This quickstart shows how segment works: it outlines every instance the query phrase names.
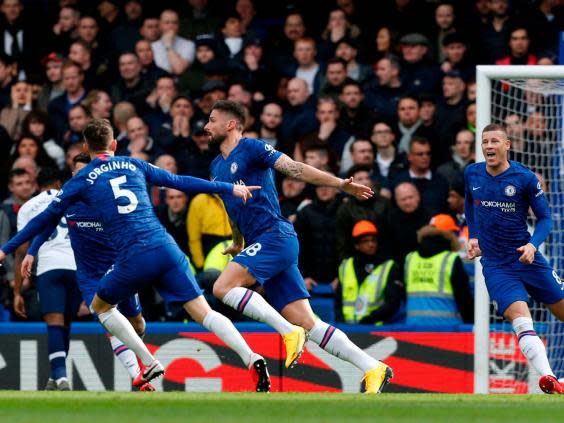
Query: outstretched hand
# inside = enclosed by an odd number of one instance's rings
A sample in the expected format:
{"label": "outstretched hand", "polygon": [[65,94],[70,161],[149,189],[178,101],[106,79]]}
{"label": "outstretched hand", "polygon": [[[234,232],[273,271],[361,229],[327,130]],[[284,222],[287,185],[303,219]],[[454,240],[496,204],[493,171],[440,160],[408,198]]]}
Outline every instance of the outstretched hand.
{"label": "outstretched hand", "polygon": [[238,254],[243,250],[243,245],[241,244],[232,243],[221,253],[224,255],[228,255],[228,254],[234,257]]}
{"label": "outstretched hand", "polygon": [[349,177],[351,178],[344,179],[341,185],[341,190],[351,195],[352,195],[361,200],[365,200],[371,198],[374,194],[373,190],[370,187],[353,182],[353,177]]}
{"label": "outstretched hand", "polygon": [[522,246],[518,248],[517,249],[518,252],[522,254],[519,259],[520,262],[526,264],[532,264],[534,260],[535,252],[537,251],[536,247],[533,244],[529,243],[527,244]]}
{"label": "outstretched hand", "polygon": [[31,277],[32,269],[35,257],[29,254],[27,254],[23,260],[21,264],[21,272],[24,277],[29,278]]}
{"label": "outstretched hand", "polygon": [[233,194],[234,196],[242,199],[245,204],[250,198],[252,198],[252,191],[258,190],[261,189],[261,186],[249,186],[234,184],[233,190]]}

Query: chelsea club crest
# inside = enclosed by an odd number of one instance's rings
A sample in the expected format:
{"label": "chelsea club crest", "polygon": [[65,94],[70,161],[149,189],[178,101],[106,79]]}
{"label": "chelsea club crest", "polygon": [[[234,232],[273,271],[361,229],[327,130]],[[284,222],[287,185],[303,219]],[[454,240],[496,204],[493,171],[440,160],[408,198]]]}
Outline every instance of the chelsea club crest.
{"label": "chelsea club crest", "polygon": [[238,166],[236,162],[233,162],[230,167],[230,171],[233,175],[234,174],[237,172],[238,168]]}
{"label": "chelsea club crest", "polygon": [[516,192],[516,188],[514,186],[510,185],[509,185],[505,187],[505,195],[510,197],[514,196]]}

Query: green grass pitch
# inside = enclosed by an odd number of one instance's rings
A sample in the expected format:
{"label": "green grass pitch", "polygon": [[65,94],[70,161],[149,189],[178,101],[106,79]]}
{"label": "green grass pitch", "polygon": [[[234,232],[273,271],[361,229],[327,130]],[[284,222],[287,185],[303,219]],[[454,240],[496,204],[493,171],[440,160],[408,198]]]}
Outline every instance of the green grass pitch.
{"label": "green grass pitch", "polygon": [[216,394],[176,393],[30,392],[0,391],[0,422],[66,423],[95,422],[135,423],[150,422],[203,422],[208,423],[231,422],[260,423],[358,422],[407,422],[411,423],[428,422],[450,422],[543,423],[564,421],[564,396],[532,395],[493,395],[489,396],[436,394],[384,394],[376,396],[341,394],[290,394],[220,393]]}

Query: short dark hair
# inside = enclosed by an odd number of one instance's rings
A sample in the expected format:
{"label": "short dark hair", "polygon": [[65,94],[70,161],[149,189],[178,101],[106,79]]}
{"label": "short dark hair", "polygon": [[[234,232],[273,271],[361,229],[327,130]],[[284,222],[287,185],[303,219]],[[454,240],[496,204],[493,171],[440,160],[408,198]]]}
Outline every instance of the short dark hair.
{"label": "short dark hair", "polygon": [[60,173],[57,169],[50,167],[42,167],[37,176],[37,183],[40,188],[44,188],[53,185],[58,182],[61,182],[61,178]]}
{"label": "short dark hair", "polygon": [[366,142],[373,146],[371,141],[365,138],[356,138],[358,139],[354,139],[352,143],[351,143],[349,147],[349,151],[352,153],[354,150],[354,145],[362,142]]}
{"label": "short dark hair", "polygon": [[505,137],[508,138],[507,133],[504,127],[504,126],[501,125],[496,123],[492,123],[485,126],[482,132],[482,134],[486,132],[500,131],[500,132],[504,133]]}
{"label": "short dark hair", "polygon": [[107,149],[113,139],[113,130],[110,123],[107,119],[95,119],[88,123],[83,132],[83,136],[88,146],[89,150],[94,151],[101,151]]}
{"label": "short dark hair", "polygon": [[354,86],[358,88],[363,95],[364,93],[364,91],[361,84],[358,81],[348,78],[343,83],[341,90],[341,94],[342,94],[345,88],[349,86]]}
{"label": "short dark hair", "polygon": [[14,168],[9,171],[8,176],[9,183],[12,183],[14,178],[19,176],[23,176],[26,175],[30,176],[28,172],[25,169],[21,168]]}
{"label": "short dark hair", "polygon": [[348,178],[352,177],[357,173],[363,171],[369,173],[371,172],[371,170],[368,166],[360,165],[353,165],[347,172],[346,177]]}
{"label": "short dark hair", "polygon": [[329,65],[334,64],[338,64],[342,65],[345,70],[347,67],[347,62],[343,59],[339,57],[334,57],[330,59],[329,59],[326,64],[326,68],[328,68]]}
{"label": "short dark hair", "polygon": [[420,136],[413,136],[410,141],[409,144],[409,151],[411,151],[414,144],[418,144],[427,145],[430,147],[431,147],[431,143],[427,138]]}
{"label": "short dark hair", "polygon": [[89,164],[91,161],[91,159],[89,155],[85,153],[82,152],[75,156],[72,161],[73,165],[77,165],[75,164],[80,163]]}
{"label": "short dark hair", "polygon": [[236,102],[229,100],[219,100],[213,104],[211,111],[218,110],[225,113],[229,114],[237,120],[237,130],[243,130],[245,123],[245,111],[244,107],[240,104]]}
{"label": "short dark hair", "polygon": [[192,107],[192,101],[187,95],[183,94],[178,94],[172,99],[171,103],[171,107],[178,101],[182,99],[183,99],[189,102]]}

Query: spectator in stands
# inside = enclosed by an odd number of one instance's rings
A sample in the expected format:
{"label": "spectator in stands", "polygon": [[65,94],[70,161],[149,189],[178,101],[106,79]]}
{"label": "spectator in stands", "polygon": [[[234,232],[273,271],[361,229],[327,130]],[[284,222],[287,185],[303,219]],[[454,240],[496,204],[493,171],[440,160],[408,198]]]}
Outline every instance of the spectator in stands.
{"label": "spectator in stands", "polygon": [[539,53],[554,53],[558,51],[557,43],[559,38],[559,33],[564,26],[564,17],[562,13],[562,6],[559,2],[551,0],[539,0],[533,9],[527,12],[527,22],[531,29],[531,36]]}
{"label": "spectator in stands", "polygon": [[446,201],[448,193],[448,183],[442,176],[431,170],[431,143],[426,139],[418,136],[414,136],[411,141],[408,156],[409,168],[403,171],[399,172],[392,182],[394,187],[403,182],[412,182],[417,188],[421,196],[422,207],[431,215],[446,211]]}
{"label": "spectator in stands", "polygon": [[60,95],[62,95],[64,91],[64,87],[62,81],[62,68],[64,59],[60,54],[53,52],[42,58],[41,64],[45,67],[46,71],[47,82],[42,87],[38,95],[36,103],[36,107],[43,112],[47,112],[49,102]]}
{"label": "spectator in stands", "polygon": [[270,97],[274,94],[274,88],[271,83],[271,70],[266,64],[264,58],[264,54],[262,42],[259,38],[251,38],[245,40],[242,56],[240,61],[233,64],[233,80],[243,82],[250,90],[263,96]]}
{"label": "spectator in stands", "polygon": [[146,16],[143,20],[141,27],[139,30],[140,36],[141,34],[142,39],[150,43],[157,42],[155,41],[159,40],[162,34],[161,33],[159,18],[155,16]]}
{"label": "spectator in stands", "polygon": [[465,95],[465,83],[459,71],[452,71],[444,75],[442,85],[442,91],[443,95],[438,102],[437,109],[436,120],[441,123],[437,127],[440,142],[436,144],[433,153],[439,157],[435,157],[435,164],[443,163],[448,157],[448,148],[454,144],[456,132],[465,125],[466,119],[466,111],[467,101]]}
{"label": "spectator in stands", "polygon": [[151,162],[162,154],[163,150],[153,138],[149,136],[148,128],[141,118],[134,116],[128,120],[126,125],[127,131],[126,138],[129,142],[120,144],[119,148],[116,152],[117,155],[130,156],[139,153],[144,153],[148,155]]}
{"label": "spectator in stands", "polygon": [[415,95],[423,92],[432,93],[437,93],[439,86],[439,66],[428,57],[428,53],[430,44],[428,38],[424,35],[420,33],[411,33],[403,36],[400,40],[403,61],[401,67],[401,76],[402,82],[409,93]]}
{"label": "spectator in stands", "polygon": [[155,89],[147,96],[146,101],[147,108],[143,117],[149,128],[151,134],[155,136],[159,134],[160,127],[164,124],[171,121],[170,112],[172,99],[176,97],[177,93],[177,89],[173,77],[169,76],[162,76],[157,80]]}
{"label": "spectator in stands", "polygon": [[43,167],[56,168],[56,163],[47,153],[40,140],[31,134],[27,134],[20,137],[15,143],[15,149],[11,159],[14,161],[20,157],[28,157],[34,160],[37,165],[41,168]]}
{"label": "spectator in stands", "polygon": [[386,121],[381,121],[374,124],[370,139],[374,146],[375,150],[375,162],[373,168],[373,177],[379,181],[381,188],[380,194],[387,198],[391,198],[391,182],[398,173],[408,167],[407,157],[405,153],[398,154],[395,144],[395,136],[390,125]]}
{"label": "spectator in stands", "polygon": [[474,162],[474,153],[475,137],[473,133],[466,129],[461,129],[456,135],[456,141],[452,149],[452,159],[437,168],[437,174],[441,175],[448,183],[451,187],[455,182],[463,177],[464,168],[469,164]]}
{"label": "spectator in stands", "polygon": [[71,61],[81,66],[84,77],[84,86],[87,91],[95,89],[104,89],[109,86],[107,81],[108,77],[107,73],[108,65],[105,63],[93,63],[92,58],[92,50],[89,44],[82,40],[77,40],[71,44],[68,57]]}
{"label": "spectator in stands", "polygon": [[221,20],[218,16],[214,14],[212,8],[210,8],[208,0],[189,0],[180,6],[182,7],[180,15],[181,17],[179,25],[179,35],[188,39],[195,39],[199,34],[215,32],[214,31],[221,26]]}
{"label": "spectator in stands", "polygon": [[465,195],[464,188],[464,179],[462,178],[453,182],[449,189],[448,204],[449,208],[449,212],[454,218],[458,227],[458,237],[461,247],[459,254],[463,260],[463,263],[467,266],[472,268],[472,274],[474,265],[473,261],[467,260],[468,246],[469,232],[464,210],[464,201]]}
{"label": "spectator in stands", "polygon": [[334,290],[336,288],[338,264],[335,243],[336,237],[335,222],[337,210],[340,204],[340,200],[337,189],[330,187],[315,187],[313,200],[299,209],[294,224],[300,245],[299,267],[304,279],[306,288],[311,291],[317,284],[332,284]]}
{"label": "spectator in stands", "polygon": [[398,122],[395,131],[398,141],[397,148],[399,153],[407,153],[409,150],[409,145],[413,136],[418,136],[427,138],[429,140],[438,140],[438,136],[434,133],[433,128],[425,127],[420,116],[420,103],[415,97],[407,95],[399,99],[397,110],[397,118]]}
{"label": "spectator in stands", "polygon": [[509,13],[509,4],[508,0],[490,0],[489,5],[490,13],[488,21],[480,28],[479,35],[480,39],[478,43],[481,47],[478,51],[480,53],[479,58],[479,63],[492,64],[505,55],[510,28],[512,24]]}
{"label": "spectator in stands", "polygon": [[314,39],[310,37],[306,37],[296,40],[294,50],[294,56],[295,62],[287,69],[286,73],[291,76],[304,80],[307,84],[308,92],[314,94],[318,92],[321,86],[323,77],[323,70],[319,63],[316,60],[316,56],[317,52],[316,47],[316,43]]}
{"label": "spectator in stands", "polygon": [[122,142],[127,144],[127,121],[132,117],[137,115],[135,108],[133,104],[128,102],[118,102],[114,107],[112,113],[112,122],[115,129],[115,137],[118,144],[118,150]]}
{"label": "spectator in stands", "polygon": [[396,54],[396,47],[397,35],[396,31],[389,26],[383,25],[376,33],[374,39],[373,49],[369,49],[368,53],[368,63],[371,63],[373,68],[375,69],[379,60],[387,56]]}
{"label": "spectator in stands", "polygon": [[346,63],[347,77],[357,82],[363,86],[370,80],[374,78],[374,74],[372,68],[368,65],[357,60],[358,52],[358,45],[357,41],[346,37],[337,42],[335,53],[335,57],[342,58]]}
{"label": "spectator in stands", "polygon": [[339,123],[344,131],[356,137],[369,137],[374,122],[378,119],[378,114],[365,104],[364,99],[364,93],[359,82],[352,80],[348,80],[343,84],[339,99],[342,105],[339,117]]}
{"label": "spectator in stands", "polygon": [[4,107],[9,104],[10,99],[11,95],[11,88],[13,84],[18,80],[16,79],[17,73],[17,65],[11,57],[5,54],[0,52],[0,107]]}
{"label": "spectator in stands", "polygon": [[123,101],[127,101],[133,104],[138,112],[141,113],[145,106],[145,98],[149,95],[151,87],[150,83],[142,75],[142,66],[138,56],[129,52],[120,54],[118,62],[119,68],[119,77],[115,83],[111,86],[111,98],[113,103],[117,103]]}
{"label": "spectator in stands", "polygon": [[335,8],[329,12],[328,22],[326,27],[321,34],[321,42],[319,46],[319,55],[322,60],[327,60],[334,56],[338,42],[345,38],[356,39],[361,36],[361,31],[360,27],[353,23],[349,22],[345,13],[341,8]]}
{"label": "spectator in stands", "polygon": [[48,112],[54,127],[56,137],[61,140],[68,129],[68,115],[72,107],[80,103],[85,97],[87,93],[83,85],[84,77],[83,72],[80,66],[70,61],[64,63],[62,69],[64,93],[50,101],[48,107]]}
{"label": "spectator in stands", "polygon": [[66,146],[76,143],[83,143],[83,137],[82,132],[90,121],[91,117],[86,107],[80,104],[76,104],[70,108],[68,115],[68,128],[62,137],[63,145],[67,148]]}
{"label": "spectator in stands", "polygon": [[71,44],[77,37],[77,29],[80,17],[80,12],[72,5],[66,5],[60,8],[57,22],[53,25],[52,29],[53,35],[52,46],[54,50],[63,54],[67,54]]}
{"label": "spectator in stands", "polygon": [[270,102],[264,105],[259,118],[260,124],[259,123],[258,137],[278,150],[291,156],[294,150],[293,145],[289,140],[284,139],[282,135],[283,113],[282,107],[278,103]]}
{"label": "spectator in stands", "polygon": [[422,94],[419,97],[420,113],[420,117],[422,121],[422,126],[426,128],[431,128],[432,131],[436,133],[437,120],[436,118],[437,106],[437,102],[434,96],[430,95]]}
{"label": "spectator in stands", "polygon": [[436,8],[434,17],[435,23],[433,42],[430,47],[432,57],[440,63],[445,60],[445,53],[442,48],[444,40],[447,36],[455,32],[455,20],[456,18],[453,4],[444,2],[439,4]]}
{"label": "spectator in stands", "polygon": [[194,61],[195,53],[195,46],[193,41],[184,38],[177,35],[178,34],[179,18],[176,11],[169,9],[165,9],[160,16],[159,26],[162,35],[160,39],[152,43],[152,48],[154,55],[154,59],[157,66],[177,76],[182,74],[190,65]]}
{"label": "spectator in stands", "polygon": [[163,76],[167,76],[169,74],[165,70],[157,66],[154,60],[154,55],[151,47],[151,43],[144,39],[140,39],[135,45],[135,53],[139,59],[141,66],[141,74],[150,85],[153,86],[158,79]]}
{"label": "spectator in stands", "polygon": [[125,52],[130,52],[134,50],[135,44],[141,37],[140,30],[142,23],[143,9],[143,5],[140,0],[127,0],[124,5],[122,19],[118,20],[109,34],[110,42],[114,47],[117,54],[121,54]]}
{"label": "spectator in stands", "polygon": [[389,259],[379,247],[378,238],[378,230],[375,224],[368,220],[360,220],[353,225],[352,234],[354,253],[343,260],[339,268],[339,275],[338,304],[342,305],[338,308],[337,320],[352,324],[380,324],[390,319],[399,312],[405,293],[400,270],[393,260]]}
{"label": "spectator in stands", "polygon": [[38,110],[32,110],[25,118],[21,125],[23,135],[31,135],[40,140],[46,152],[56,163],[58,168],[62,170],[64,168],[65,160],[65,152],[57,142],[53,139],[51,127],[48,115]]}
{"label": "spectator in stands", "polygon": [[460,72],[464,80],[468,81],[475,78],[475,65],[468,57],[467,41],[460,33],[450,33],[444,37],[442,49],[445,57],[441,64],[441,71],[445,74],[454,70]]}
{"label": "spectator in stands", "polygon": [[165,189],[165,204],[160,207],[157,207],[156,212],[160,222],[185,254],[189,253],[188,243],[187,221],[188,197],[184,192],[169,188]]}
{"label": "spectator in stands", "polygon": [[232,12],[225,17],[220,30],[217,34],[218,48],[218,55],[227,61],[236,62],[240,62],[242,58],[243,46],[245,40],[244,35],[245,36],[241,22],[241,18],[237,12]]}
{"label": "spectator in stands", "polygon": [[330,169],[334,168],[331,158],[331,154],[327,146],[322,144],[312,144],[308,146],[304,152],[304,163],[314,167],[321,170]]}
{"label": "spectator in stands", "polygon": [[29,175],[31,179],[31,182],[33,187],[32,192],[35,193],[37,189],[37,183],[36,185],[37,176],[39,169],[37,164],[34,159],[28,156],[21,156],[14,161],[12,165],[11,170],[18,169],[22,169],[26,171]]}
{"label": "spectator in stands", "polygon": [[324,81],[316,95],[319,97],[331,97],[337,99],[342,91],[344,83],[348,80],[347,71],[347,64],[343,59],[336,57],[332,57],[326,64]]}
{"label": "spectator in stands", "polygon": [[[375,195],[367,200],[359,200],[353,197],[346,197],[337,212],[336,225],[337,240],[336,241],[337,253],[339,261],[353,253],[352,244],[351,232],[355,223],[359,220],[366,219],[371,221],[383,229],[382,238],[382,248],[388,248],[387,241],[387,234],[384,233],[385,221],[388,212],[390,208],[390,204],[389,200],[383,197],[376,191]],[[371,167],[353,166],[348,172],[347,177],[353,177],[357,183],[374,188],[374,184],[370,177]]]}
{"label": "spectator in stands", "polygon": [[194,112],[192,104],[189,98],[184,95],[178,95],[171,101],[170,112],[170,118],[161,125],[158,138],[159,144],[169,151],[176,148],[175,144],[183,144],[187,142],[192,133],[191,122],[194,115]]}
{"label": "spectator in stands", "polygon": [[22,122],[32,108],[32,95],[31,86],[24,81],[17,81],[11,88],[11,97],[10,104],[2,109],[0,113],[0,125],[4,127],[11,139],[18,139],[21,134],[21,126]]}
{"label": "spectator in stands", "polygon": [[368,105],[374,108],[378,114],[384,117],[390,121],[396,119],[396,112],[399,100],[405,93],[405,86],[400,78],[400,64],[395,56],[389,55],[380,59],[376,64],[377,86],[373,87],[367,96],[367,101]]}
{"label": "spectator in stands", "polygon": [[395,262],[403,269],[404,257],[410,252],[416,249],[418,244],[416,234],[417,230],[425,225],[429,222],[430,216],[428,212],[421,206],[421,198],[417,188],[412,182],[402,182],[393,189],[395,204],[388,215],[385,227],[389,230],[390,236],[390,251]]}
{"label": "spectator in stands", "polygon": [[[247,108],[251,108],[253,104],[253,94],[249,88],[245,84],[241,82],[233,82],[229,87],[227,93],[227,99],[241,104],[242,105]],[[247,124],[247,121],[244,123]]]}
{"label": "spectator in stands", "polygon": [[294,223],[296,219],[297,213],[301,205],[307,204],[310,200],[306,200],[305,192],[306,184],[303,182],[289,176],[284,176],[282,180],[281,189],[281,194],[279,201],[282,215],[287,218],[290,222]]}
{"label": "spectator in stands", "polygon": [[[369,168],[373,167],[375,160],[373,145],[369,140],[365,139],[358,138],[353,141],[350,145],[350,150],[352,162],[353,166],[360,166]],[[376,181],[373,177],[372,171],[371,174],[371,178]]]}
{"label": "spectator in stands", "polygon": [[17,230],[17,215],[22,205],[31,198],[36,188],[36,185],[30,174],[25,170],[21,168],[13,168],[8,175],[8,188],[11,195],[2,202],[2,209],[6,214],[10,222],[10,238],[16,234]]}
{"label": "spectator in stands", "polygon": [[530,50],[530,43],[529,32],[527,28],[521,25],[515,25],[509,32],[509,55],[502,57],[495,62],[496,65],[537,65],[538,59]]}
{"label": "spectator in stands", "polygon": [[302,161],[304,151],[308,144],[321,142],[327,145],[333,154],[340,160],[346,145],[352,137],[351,135],[345,132],[339,124],[339,113],[337,100],[330,97],[322,97],[317,101],[316,120],[318,126],[317,130],[303,137],[296,146],[294,154],[295,159]]}
{"label": "spectator in stands", "polygon": [[467,274],[464,270],[463,264],[457,252],[461,248],[455,232],[459,230],[453,218],[447,214],[434,216],[430,223],[417,231],[417,236],[419,244],[417,250],[408,254],[405,260],[405,285],[407,302],[406,307],[406,323],[416,325],[453,325],[465,323],[473,323],[474,307]]}
{"label": "spectator in stands", "polygon": [[40,74],[38,58],[36,57],[41,57],[40,52],[41,45],[30,23],[23,13],[24,5],[20,0],[3,0],[0,9],[2,15],[0,25],[2,29],[0,32],[0,52],[10,56],[17,65],[19,75],[19,79],[25,79]]}
{"label": "spectator in stands", "polygon": [[283,137],[295,142],[302,136],[317,130],[316,117],[316,105],[315,98],[311,93],[305,80],[298,78],[293,78],[288,82],[287,91],[287,99],[289,106],[284,110],[282,132]]}
{"label": "spectator in stands", "polygon": [[465,115],[466,119],[466,128],[471,132],[474,134],[476,133],[476,126],[477,110],[477,106],[475,102],[467,103]]}
{"label": "spectator in stands", "polygon": [[80,18],[77,30],[78,40],[84,41],[91,49],[91,59],[92,65],[96,68],[103,65],[107,65],[108,61],[108,57],[113,53],[112,47],[104,45],[97,20],[92,16],[85,15]]}
{"label": "spectator in stands", "polygon": [[283,33],[273,40],[271,48],[266,50],[271,54],[267,57],[267,61],[273,69],[285,69],[293,63],[294,59],[294,50],[296,41],[306,36],[306,29],[303,16],[298,12],[294,10],[289,13],[285,18],[283,29]]}
{"label": "spectator in stands", "polygon": [[91,90],[88,94],[82,103],[88,111],[90,116],[94,119],[110,119],[111,115],[111,111],[113,106],[112,102],[108,93],[102,90]]}

